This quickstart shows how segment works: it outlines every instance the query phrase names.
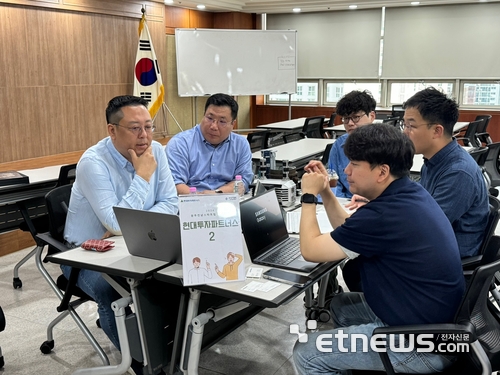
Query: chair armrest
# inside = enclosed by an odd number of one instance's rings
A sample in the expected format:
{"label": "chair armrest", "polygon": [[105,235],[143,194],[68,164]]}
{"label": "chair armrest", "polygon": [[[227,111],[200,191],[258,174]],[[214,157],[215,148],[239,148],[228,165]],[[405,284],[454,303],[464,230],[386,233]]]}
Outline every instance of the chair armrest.
{"label": "chair armrest", "polygon": [[474,256],[463,258],[462,259],[462,266],[463,270],[469,270],[473,271],[474,269],[480,265],[482,259],[482,255],[476,255],[478,256]]}
{"label": "chair armrest", "polygon": [[39,239],[47,245],[51,246],[62,252],[68,250],[67,246],[61,242],[55,239],[47,232],[45,233],[41,233],[36,236]]}

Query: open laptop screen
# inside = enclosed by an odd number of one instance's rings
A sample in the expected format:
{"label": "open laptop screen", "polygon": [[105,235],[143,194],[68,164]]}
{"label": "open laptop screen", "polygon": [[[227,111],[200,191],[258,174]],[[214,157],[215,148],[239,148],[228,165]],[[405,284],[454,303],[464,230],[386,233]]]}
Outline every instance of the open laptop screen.
{"label": "open laptop screen", "polygon": [[288,234],[275,191],[272,189],[265,193],[245,201],[241,202],[240,209],[242,229],[251,259],[253,260],[276,244],[281,242],[287,238]]}

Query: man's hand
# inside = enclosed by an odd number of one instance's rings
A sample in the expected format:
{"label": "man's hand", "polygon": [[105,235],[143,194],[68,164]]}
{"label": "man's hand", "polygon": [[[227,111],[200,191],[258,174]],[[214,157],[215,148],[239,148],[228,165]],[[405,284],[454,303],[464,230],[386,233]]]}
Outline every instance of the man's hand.
{"label": "man's hand", "polygon": [[309,193],[315,195],[319,194],[321,192],[326,189],[330,189],[329,184],[329,180],[328,175],[318,172],[310,172],[306,173],[302,176],[301,183],[301,187],[302,193]]}
{"label": "man's hand", "polygon": [[317,160],[311,160],[304,168],[304,169],[307,173],[311,173],[314,172],[322,174],[328,177],[328,173],[322,162]]}
{"label": "man's hand", "polygon": [[157,167],[157,164],[152,151],[152,147],[151,144],[141,156],[137,156],[135,150],[129,149],[128,151],[131,157],[132,163],[137,175],[138,175],[148,182],[153,174]]}
{"label": "man's hand", "polygon": [[350,210],[353,210],[365,205],[366,204],[370,201],[369,200],[359,195],[355,194],[354,194],[350,202],[344,206]]}

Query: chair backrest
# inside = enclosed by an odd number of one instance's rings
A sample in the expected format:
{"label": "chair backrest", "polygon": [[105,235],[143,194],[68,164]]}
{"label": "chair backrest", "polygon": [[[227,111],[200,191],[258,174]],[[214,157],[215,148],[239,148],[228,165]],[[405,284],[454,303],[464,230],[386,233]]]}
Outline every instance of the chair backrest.
{"label": "chair backrest", "polygon": [[247,134],[247,139],[249,143],[252,152],[259,151],[267,148],[267,146],[269,135],[269,131],[267,130],[263,130],[261,131],[257,131]]}
{"label": "chair backrest", "polygon": [[322,161],[323,165],[328,166],[329,157],[333,143],[331,143],[327,145],[326,146],[322,156]]}
{"label": "chair backrest", "polygon": [[403,105],[401,104],[397,104],[399,105],[392,105],[391,117],[398,117],[402,118],[404,115],[405,110],[404,112]]}
{"label": "chair backrest", "polygon": [[458,138],[456,139],[461,139],[463,142],[464,146],[479,147],[481,146],[476,134],[477,134],[477,130],[478,126],[485,120],[476,120],[478,121],[473,121],[469,123],[466,130],[464,135],[463,138]]}
{"label": "chair backrest", "polygon": [[495,142],[497,143],[492,143],[488,145],[488,151],[485,162],[484,167],[486,171],[490,177],[492,187],[500,186],[500,171],[499,167],[500,167],[499,163],[500,149],[500,142]]}
{"label": "chair backrest", "polygon": [[305,135],[302,133],[288,133],[290,134],[286,134],[283,136],[285,143],[289,143],[292,142],[297,141],[304,138]]}
{"label": "chair backrest", "polygon": [[75,181],[76,177],[76,168],[77,164],[76,163],[74,164],[70,164],[61,166],[59,175],[56,187],[71,184]]}
{"label": "chair backrest", "polygon": [[469,282],[464,296],[455,317],[455,323],[461,323],[470,322],[476,327],[476,334],[478,339],[489,358],[494,368],[496,367],[494,363],[498,364],[500,359],[500,324],[488,307],[489,297],[489,292],[493,277],[496,272],[500,271],[500,260],[496,260],[495,262],[479,266],[475,269]]}
{"label": "chair backrest", "polygon": [[336,112],[333,112],[330,117],[328,124],[328,126],[332,126],[336,125],[334,123],[336,116]]}
{"label": "chair backrest", "polygon": [[45,199],[49,217],[49,230],[51,237],[63,243],[64,228],[71,194],[72,185],[68,184],[55,188],[46,194]]}
{"label": "chair backrest", "polygon": [[479,133],[483,133],[487,131],[488,123],[489,125],[490,119],[493,117],[490,115],[477,115],[474,121],[483,120],[483,122],[478,126],[477,131]]}
{"label": "chair backrest", "polygon": [[306,118],[304,125],[302,129],[302,133],[304,133],[307,138],[323,138],[323,134],[322,132],[324,120],[325,116],[314,116],[316,117],[312,117]]}
{"label": "chair backrest", "polygon": [[483,167],[486,161],[486,158],[489,150],[487,146],[483,146],[479,147],[475,147],[469,150],[468,151],[468,152],[477,163],[479,167]]}
{"label": "chair backrest", "polygon": [[[479,254],[483,256],[481,263],[482,264],[490,263],[493,259],[492,260],[491,254],[487,254],[487,251],[489,244],[495,233],[496,228],[500,219],[500,200],[490,194],[488,197],[489,203],[489,211],[488,220],[486,225],[483,239],[482,244],[479,250]],[[488,259],[483,259],[485,257]]]}

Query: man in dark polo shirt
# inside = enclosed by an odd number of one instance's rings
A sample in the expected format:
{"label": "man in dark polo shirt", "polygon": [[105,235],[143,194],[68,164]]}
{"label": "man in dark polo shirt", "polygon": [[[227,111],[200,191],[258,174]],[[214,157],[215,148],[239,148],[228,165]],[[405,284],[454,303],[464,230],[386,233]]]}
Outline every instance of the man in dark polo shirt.
{"label": "man in dark polo shirt", "polygon": [[[359,341],[350,339],[352,334],[365,335],[369,341],[375,328],[385,326],[452,322],[464,291],[464,282],[458,246],[451,224],[432,196],[420,185],[411,181],[408,177],[414,154],[413,142],[397,129],[383,124],[376,124],[354,130],[345,143],[344,150],[350,162],[345,170],[352,192],[367,198],[370,202],[349,216],[330,190],[326,171],[320,162],[310,162],[302,179],[302,213],[300,225],[301,252],[306,260],[322,262],[357,257],[364,293],[342,293],[333,298],[331,308],[335,329],[309,334],[307,343],[297,342],[294,351],[294,360],[299,374],[347,374],[347,369],[384,370],[379,355],[369,344],[367,350],[353,347]],[[454,356],[420,352],[415,349],[408,352],[392,351],[389,356],[396,372],[424,373],[443,370],[453,362]],[[318,193],[322,196],[323,202],[334,231],[329,234],[321,234],[317,220],[314,199]],[[319,350],[316,339],[323,334],[331,334],[332,339],[326,350]],[[340,340],[341,335],[347,335],[345,340]]]}

